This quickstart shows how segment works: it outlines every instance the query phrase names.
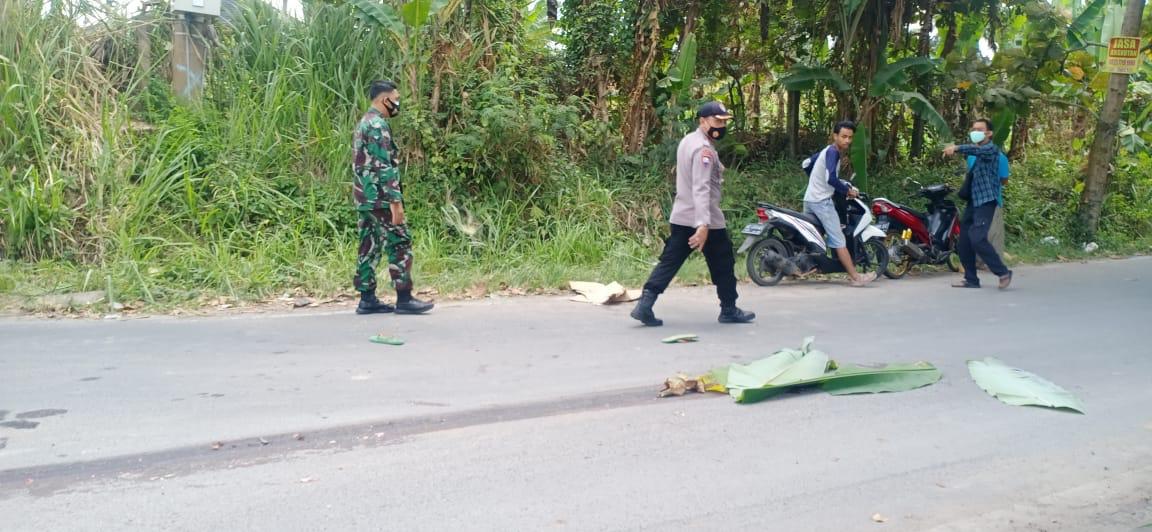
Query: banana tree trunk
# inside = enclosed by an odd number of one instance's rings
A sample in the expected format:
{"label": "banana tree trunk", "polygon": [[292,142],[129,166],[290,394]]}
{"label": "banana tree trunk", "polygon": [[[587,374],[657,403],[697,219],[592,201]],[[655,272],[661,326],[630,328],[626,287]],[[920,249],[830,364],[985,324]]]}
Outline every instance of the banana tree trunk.
{"label": "banana tree trunk", "polygon": [[[677,50],[682,49],[686,38],[695,32],[701,8],[700,0],[690,0],[688,4],[688,8],[685,15],[684,26],[677,43]],[[699,42],[699,36],[696,41]]]}
{"label": "banana tree trunk", "polygon": [[628,91],[628,103],[623,126],[624,147],[627,153],[636,153],[641,150],[648,132],[651,113],[651,103],[649,95],[650,80],[658,50],[660,26],[659,22],[660,8],[658,0],[642,0],[638,7],[640,14],[637,20],[631,64],[636,66]]}
{"label": "banana tree trunk", "polygon": [[[1079,206],[1079,216],[1084,230],[1089,237],[1094,237],[1099,229],[1103,203],[1106,197],[1110,179],[1110,172],[1116,151],[1116,144],[1119,122],[1130,76],[1123,74],[1111,74],[1104,104],[1098,119],[1095,136],[1089,155],[1085,184]],[[1121,34],[1125,36],[1139,36],[1142,16],[1145,0],[1130,0],[1126,8]]]}
{"label": "banana tree trunk", "polygon": [[547,17],[550,24],[555,24],[558,18],[559,0],[547,0]]}
{"label": "banana tree trunk", "polygon": [[762,110],[761,101],[761,74],[758,67],[754,73],[753,80],[753,84],[750,91],[751,114],[752,114],[751,128],[755,131],[759,130],[761,126],[761,114]]}
{"label": "banana tree trunk", "polygon": [[787,96],[787,128],[789,157],[793,159],[797,158],[799,154],[799,116],[801,100],[801,93],[798,91],[788,91]]}
{"label": "banana tree trunk", "polygon": [[[1030,142],[1030,108],[1021,112],[1012,128],[1012,133],[1011,146],[1008,155],[1010,159],[1015,160],[1023,154],[1027,146]],[[1007,127],[1005,125],[1000,127]]]}
{"label": "banana tree trunk", "polygon": [[[931,35],[934,25],[936,6],[936,0],[927,1],[921,22],[918,47],[918,54],[922,57],[931,57]],[[914,118],[912,135],[910,143],[910,155],[912,159],[917,159],[923,155],[925,142],[926,120],[917,114]],[[930,97],[930,85],[925,77],[921,77],[918,84],[919,91],[926,96]]]}

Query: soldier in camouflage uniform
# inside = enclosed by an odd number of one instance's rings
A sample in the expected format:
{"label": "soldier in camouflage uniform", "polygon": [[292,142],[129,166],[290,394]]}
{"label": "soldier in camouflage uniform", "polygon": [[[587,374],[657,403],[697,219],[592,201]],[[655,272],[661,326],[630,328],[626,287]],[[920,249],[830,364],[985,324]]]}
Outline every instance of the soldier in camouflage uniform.
{"label": "soldier in camouflage uniform", "polygon": [[[385,81],[374,81],[367,92],[373,104],[360,121],[354,135],[354,192],[359,218],[360,243],[354,284],[361,297],[357,310],[358,315],[395,312],[399,314],[422,314],[432,309],[433,304],[413,298],[411,272],[413,257],[411,249],[411,239],[404,215],[402,188],[398,164],[398,149],[393,140],[387,119],[394,117],[400,112],[399,94],[395,84]],[[389,273],[397,293],[396,307],[382,302],[376,296],[376,270],[383,253],[388,255]]]}

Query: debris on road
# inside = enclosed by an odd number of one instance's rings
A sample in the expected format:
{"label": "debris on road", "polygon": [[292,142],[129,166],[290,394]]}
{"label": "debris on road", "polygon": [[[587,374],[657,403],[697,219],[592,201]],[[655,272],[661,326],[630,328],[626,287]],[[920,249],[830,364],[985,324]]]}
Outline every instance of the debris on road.
{"label": "debris on road", "polygon": [[211,449],[214,450],[219,450],[224,446],[223,442],[217,441],[212,444]]}
{"label": "debris on road", "polygon": [[1084,415],[1084,407],[1078,398],[1060,386],[1032,373],[1007,365],[992,356],[981,360],[969,360],[967,364],[972,378],[978,386],[992,396],[1007,404],[1018,406],[1038,406],[1071,410]]}
{"label": "debris on road", "polygon": [[683,334],[672,336],[662,339],[663,343],[671,344],[676,343],[689,343],[698,341],[698,336],[694,334]]}
{"label": "debris on road", "polygon": [[296,433],[293,435],[293,439],[297,441],[302,441],[304,440],[304,436],[300,433]]}
{"label": "debris on road", "polygon": [[315,481],[316,479],[313,477],[304,477],[299,480],[300,483],[310,483]]}
{"label": "debris on road", "polygon": [[314,300],[310,298],[306,297],[297,297],[293,302],[293,308],[302,308],[312,306],[314,305]]}
{"label": "debris on road", "polygon": [[698,392],[703,393],[705,390],[698,379],[693,379],[684,374],[679,374],[665,380],[664,387],[657,396],[659,397],[678,396],[682,396],[690,392]]}
{"label": "debris on road", "polygon": [[872,517],[872,520],[877,523],[883,523],[887,521],[887,518],[878,513],[874,513]]}
{"label": "debris on road", "polygon": [[703,382],[705,390],[729,394],[739,403],[753,403],[773,397],[787,390],[810,386],[817,387],[833,395],[907,391],[936,383],[941,377],[940,371],[928,362],[901,363],[871,366],[859,365],[840,365],[823,352],[812,349],[814,337],[807,337],[800,349],[783,349],[768,357],[746,365],[736,364],[717,369],[694,380],[684,378],[683,386],[673,378],[665,382],[667,395],[684,395],[673,392],[674,386],[694,390]]}
{"label": "debris on road", "polygon": [[269,445],[270,443],[269,441],[262,437],[260,437],[259,440],[260,444],[263,446]]}
{"label": "debris on road", "polygon": [[569,288],[579,294],[570,300],[575,302],[590,303],[597,305],[614,304],[636,301],[641,297],[641,290],[629,290],[615,281],[607,285],[593,282],[569,281]]}
{"label": "debris on road", "polygon": [[383,335],[373,335],[369,340],[374,343],[397,346],[404,345],[404,340],[396,337],[387,336]]}

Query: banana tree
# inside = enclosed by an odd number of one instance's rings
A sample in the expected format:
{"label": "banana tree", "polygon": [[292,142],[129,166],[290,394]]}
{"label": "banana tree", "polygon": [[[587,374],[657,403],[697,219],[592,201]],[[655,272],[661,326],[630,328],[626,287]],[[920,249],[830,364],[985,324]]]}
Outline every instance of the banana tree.
{"label": "banana tree", "polygon": [[664,103],[664,116],[675,117],[671,120],[665,120],[665,134],[670,135],[679,124],[677,120],[683,112],[685,106],[692,95],[691,91],[694,82],[697,58],[697,43],[694,33],[688,33],[683,38],[675,59],[667,71],[665,76],[656,82],[657,88],[663,91],[663,95],[657,95],[657,104],[661,103],[662,96],[667,99]]}
{"label": "banana tree", "polygon": [[[819,85],[825,85],[834,92],[849,99],[858,117],[872,117],[881,104],[887,103],[905,107],[916,115],[924,119],[932,129],[943,135],[948,133],[949,129],[947,122],[924,95],[910,87],[913,75],[933,73],[938,69],[936,61],[923,57],[910,57],[886,64],[879,68],[870,81],[866,91],[862,94],[856,91],[841,73],[827,67],[796,66],[780,82],[787,91],[805,91],[814,89]],[[851,152],[851,159],[858,183],[864,188],[868,183],[868,162],[872,149],[872,132],[866,120],[858,124]]]}
{"label": "banana tree", "polygon": [[[408,113],[418,118],[421,111],[421,75],[429,61],[431,49],[422,37],[425,29],[432,23],[444,24],[461,5],[464,0],[409,0],[397,6],[378,0],[329,0],[336,4],[346,2],[354,8],[358,17],[363,22],[384,30],[398,50],[401,64],[408,86],[407,100],[416,105],[408,105]],[[413,154],[417,159],[422,158],[418,142],[411,144],[415,150]]]}

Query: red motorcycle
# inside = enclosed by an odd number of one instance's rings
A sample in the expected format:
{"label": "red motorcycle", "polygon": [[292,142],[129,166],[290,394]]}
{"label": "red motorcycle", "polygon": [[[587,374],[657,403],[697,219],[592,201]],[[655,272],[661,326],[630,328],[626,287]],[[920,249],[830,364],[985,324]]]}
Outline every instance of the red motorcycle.
{"label": "red motorcycle", "polygon": [[928,201],[927,212],[919,212],[907,206],[882,198],[872,200],[871,208],[877,219],[876,226],[886,233],[885,244],[889,254],[889,260],[883,275],[891,279],[898,279],[906,275],[917,264],[946,265],[952,272],[959,272],[961,268],[956,250],[960,229],[959,212],[955,203],[947,197],[954,191],[949,185],[940,184],[921,188],[917,194]]}

